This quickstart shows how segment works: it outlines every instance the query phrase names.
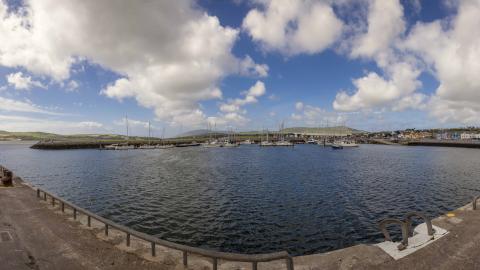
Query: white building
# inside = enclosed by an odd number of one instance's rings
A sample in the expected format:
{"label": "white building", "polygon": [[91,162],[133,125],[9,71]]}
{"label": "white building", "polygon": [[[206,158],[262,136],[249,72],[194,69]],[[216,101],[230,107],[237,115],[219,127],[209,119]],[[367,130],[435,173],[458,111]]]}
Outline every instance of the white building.
{"label": "white building", "polygon": [[460,137],[463,140],[467,140],[480,139],[480,134],[470,133],[463,132]]}

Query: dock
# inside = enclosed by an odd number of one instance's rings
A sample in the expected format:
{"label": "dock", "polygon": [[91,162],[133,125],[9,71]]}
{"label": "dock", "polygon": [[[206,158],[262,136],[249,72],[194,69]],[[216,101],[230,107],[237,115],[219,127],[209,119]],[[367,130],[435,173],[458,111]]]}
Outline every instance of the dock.
{"label": "dock", "polygon": [[[288,260],[280,259],[256,264],[219,259],[212,260],[211,258],[194,254],[188,254],[188,267],[184,266],[184,252],[175,249],[158,245],[152,254],[152,244],[132,236],[127,245],[125,232],[116,228],[106,226],[101,220],[90,219],[84,214],[73,210],[34,188],[15,176],[13,187],[0,187],[0,259],[2,269],[203,269],[263,269],[267,270],[288,269]],[[480,269],[480,210],[473,210],[472,203],[432,220],[433,225],[448,231],[444,236],[422,247],[417,248],[412,253],[397,259],[388,254],[376,244],[362,244],[326,253],[294,257],[292,268],[308,270],[333,269]]]}

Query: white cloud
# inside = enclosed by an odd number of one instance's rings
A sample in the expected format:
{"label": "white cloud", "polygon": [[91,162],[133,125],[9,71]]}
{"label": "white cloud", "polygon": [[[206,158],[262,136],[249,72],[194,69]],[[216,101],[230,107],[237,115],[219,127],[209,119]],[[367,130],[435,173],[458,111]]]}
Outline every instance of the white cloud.
{"label": "white cloud", "polygon": [[70,78],[72,64],[87,60],[119,74],[121,78],[107,86],[102,92],[105,96],[118,99],[135,98],[140,105],[154,110],[158,119],[167,119],[175,122],[205,120],[205,116],[200,110],[199,101],[219,98],[223,95],[217,85],[220,80],[231,73],[246,74],[253,76],[266,76],[269,68],[265,65],[257,65],[248,57],[240,59],[230,53],[238,35],[238,30],[222,26],[217,17],[211,16],[198,9],[196,4],[190,0],[135,2],[126,0],[104,1],[87,0],[83,1],[63,1],[47,0],[41,1],[25,0],[25,7],[18,12],[8,12],[5,2],[0,2],[0,57],[0,65],[11,67],[22,67],[36,74],[49,76],[59,82]]}
{"label": "white cloud", "polygon": [[256,64],[251,57],[247,55],[243,60],[239,62],[239,71],[241,75],[250,76],[267,77],[269,69],[268,65],[264,64]]}
{"label": "white cloud", "polygon": [[407,109],[425,109],[427,105],[426,103],[428,98],[427,95],[420,93],[416,93],[409,95],[405,96],[396,102],[392,108],[392,111],[403,111]]}
{"label": "white cloud", "polygon": [[420,71],[405,63],[397,63],[388,68],[388,72],[391,72],[389,81],[385,79],[374,72],[370,72],[364,77],[354,80],[353,83],[356,89],[355,93],[349,96],[346,92],[342,91],[338,93],[333,104],[334,109],[342,111],[353,111],[384,107],[397,101],[401,98],[412,94],[422,83],[416,79],[420,75]]}
{"label": "white cloud", "polygon": [[251,36],[253,40],[259,42],[267,51],[279,51],[284,54],[289,55],[293,55],[303,53],[312,54],[321,52],[333,44],[340,36],[342,32],[343,25],[342,21],[337,18],[331,6],[327,3],[323,1],[291,0],[268,0],[264,1],[257,1],[257,8],[250,10],[244,19],[241,27]]}
{"label": "white cloud", "polygon": [[404,48],[418,57],[427,65],[428,69],[438,80],[440,84],[428,106],[431,111],[431,115],[445,122],[451,121],[463,123],[480,124],[480,90],[480,61],[480,27],[480,2],[467,0],[454,3],[458,9],[455,17],[429,23],[417,23],[404,43]]}
{"label": "white cloud", "polygon": [[74,80],[70,80],[66,86],[66,91],[68,92],[72,92],[77,90],[79,86],[80,86],[78,82]]}
{"label": "white cloud", "polygon": [[26,75],[25,75],[21,72],[15,72],[17,73],[13,73],[6,75],[7,82],[11,85],[13,85],[15,89],[20,90],[29,90],[33,87],[44,88],[46,88],[41,82],[33,80],[30,76]]}
{"label": "white cloud", "polygon": [[304,106],[305,105],[301,102],[296,102],[295,106],[296,110],[303,110]]}
{"label": "white cloud", "polygon": [[[128,118],[128,125],[133,127],[137,126],[136,127],[148,128],[149,124],[149,122],[148,121],[144,121],[132,119]],[[122,118],[122,119],[114,121],[114,124],[118,126],[122,126],[124,127],[126,126],[127,118]],[[153,126],[150,122],[150,128],[153,129],[155,128],[154,125]]]}
{"label": "white cloud", "polygon": [[[319,107],[309,105],[305,105],[298,101],[295,105],[297,112],[291,114],[290,118],[295,122],[295,125],[318,126],[337,126],[344,125],[347,120],[347,114],[328,111]],[[297,105],[301,104],[301,106]]]}
{"label": "white cloud", "polygon": [[224,103],[220,105],[220,111],[229,113],[236,112],[240,112],[242,108],[242,106],[249,104],[256,103],[258,102],[257,98],[264,95],[266,93],[266,89],[264,83],[260,81],[257,81],[248,91],[244,92],[245,97],[241,99],[240,98],[229,100],[229,102],[228,103]]}
{"label": "white cloud", "polygon": [[50,111],[32,103],[33,102],[27,101],[21,101],[7,98],[3,97],[0,97],[0,111],[12,112],[31,113],[37,113],[51,115],[60,115],[62,114],[56,112]]}
{"label": "white cloud", "polygon": [[102,128],[103,126],[104,125],[98,122],[90,121],[84,121],[82,122],[75,123],[76,126],[82,128]]}
{"label": "white cloud", "polygon": [[405,22],[403,16],[403,8],[401,4],[398,0],[391,0],[387,1],[381,0],[369,0],[368,27],[366,32],[360,33],[354,37],[351,52],[351,57],[358,57],[377,58],[377,61],[381,62],[380,58],[387,57],[383,54],[388,54],[392,43],[405,31]]}
{"label": "white cloud", "polygon": [[221,103],[219,108],[222,113],[217,116],[208,118],[209,123],[216,124],[220,126],[231,125],[235,124],[242,126],[249,122],[249,119],[244,115],[248,112],[242,107],[249,104],[253,104],[258,102],[258,98],[266,94],[266,89],[264,83],[258,80],[255,84],[246,91],[243,92],[244,98],[229,99],[227,103]]}
{"label": "white cloud", "polygon": [[342,111],[351,111],[381,109],[387,108],[394,110],[403,110],[409,108],[418,109],[424,107],[425,95],[415,93],[422,84],[418,78],[422,72],[417,59],[413,56],[404,53],[401,48],[402,38],[405,31],[405,21],[403,15],[403,8],[399,0],[386,1],[378,0],[369,0],[368,26],[358,32],[349,40],[350,58],[362,58],[374,60],[383,73],[369,72],[364,76],[353,80],[354,93],[350,94],[343,90],[338,93],[333,103],[334,109]]}
{"label": "white cloud", "polygon": [[[425,109],[435,118],[445,123],[480,124],[480,105],[480,63],[476,60],[480,58],[480,16],[480,2],[471,0],[444,2],[448,8],[455,9],[452,16],[428,23],[417,22],[406,35],[402,7],[398,1],[371,0],[368,18],[368,30],[360,33],[352,39],[350,56],[374,60],[379,68],[383,71],[383,76],[371,71],[366,76],[354,80],[355,91],[351,95],[341,90],[337,95],[333,105],[335,109],[346,111],[381,109],[400,111],[408,109]],[[429,96],[419,92],[421,84],[418,78],[422,73],[431,73],[439,82],[439,87]],[[421,8],[415,0],[416,10]]]}
{"label": "white cloud", "polygon": [[100,123],[92,121],[85,121],[81,122],[71,121],[63,121],[51,119],[29,117],[13,115],[4,115],[0,114],[0,121],[2,124],[1,128],[4,130],[22,132],[40,131],[45,132],[49,132],[61,134],[86,133],[101,133],[106,131],[105,127]]}

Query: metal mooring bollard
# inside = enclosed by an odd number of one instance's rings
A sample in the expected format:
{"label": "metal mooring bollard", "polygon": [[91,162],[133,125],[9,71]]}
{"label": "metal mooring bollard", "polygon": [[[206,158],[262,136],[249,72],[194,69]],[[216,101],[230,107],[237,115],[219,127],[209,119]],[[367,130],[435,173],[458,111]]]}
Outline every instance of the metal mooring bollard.
{"label": "metal mooring bollard", "polygon": [[154,242],[151,242],[151,253],[152,257],[155,257],[156,255],[156,246]]}
{"label": "metal mooring bollard", "polygon": [[1,182],[2,182],[4,186],[12,186],[13,184],[13,173],[11,171],[7,170],[3,170],[3,177],[1,177]]}
{"label": "metal mooring bollard", "polygon": [[287,268],[287,270],[294,270],[294,266],[293,259],[290,257],[289,256],[286,260]]}
{"label": "metal mooring bollard", "polygon": [[188,264],[188,255],[187,251],[183,251],[183,262],[184,266],[187,266]]}

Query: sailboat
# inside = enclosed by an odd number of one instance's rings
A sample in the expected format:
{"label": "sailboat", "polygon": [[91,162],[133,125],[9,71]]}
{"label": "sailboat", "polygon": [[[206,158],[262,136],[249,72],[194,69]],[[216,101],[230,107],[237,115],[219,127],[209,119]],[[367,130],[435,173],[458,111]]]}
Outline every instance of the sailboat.
{"label": "sailboat", "polygon": [[260,142],[259,146],[263,147],[266,146],[275,146],[275,144],[269,140],[269,132],[267,128],[266,135],[266,140]]}
{"label": "sailboat", "polygon": [[292,142],[288,141],[285,139],[285,135],[282,133],[281,132],[284,128],[284,124],[283,121],[279,128],[279,132],[280,140],[279,139],[276,143],[275,141],[275,146],[294,146],[294,144]]}
{"label": "sailboat", "polygon": [[[212,133],[211,126],[212,125],[208,124],[207,129],[209,134],[209,138],[207,142],[203,143],[202,146],[206,148],[212,148],[221,147],[224,146],[220,143],[218,141],[215,137],[212,139]],[[215,124],[213,132],[214,134],[215,135],[215,130],[216,124]]]}
{"label": "sailboat", "polygon": [[129,128],[128,119],[128,115],[125,116],[126,124],[126,143],[122,144],[119,144],[115,145],[114,149],[117,150],[125,150],[134,149],[134,145],[129,145],[128,140],[129,142]]}
{"label": "sailboat", "polygon": [[139,149],[154,149],[157,148],[153,145],[151,145],[151,131],[150,120],[148,123],[148,144],[146,144],[139,146]]}
{"label": "sailboat", "polygon": [[239,145],[240,144],[235,141],[235,135],[233,131],[234,130],[231,130],[228,135],[228,138],[223,141],[222,147],[238,147]]}
{"label": "sailboat", "polygon": [[160,145],[156,145],[155,148],[158,149],[166,149],[175,147],[174,145],[170,144],[165,144],[165,137],[164,139],[165,131],[165,127],[163,127],[161,140],[162,144]]}

